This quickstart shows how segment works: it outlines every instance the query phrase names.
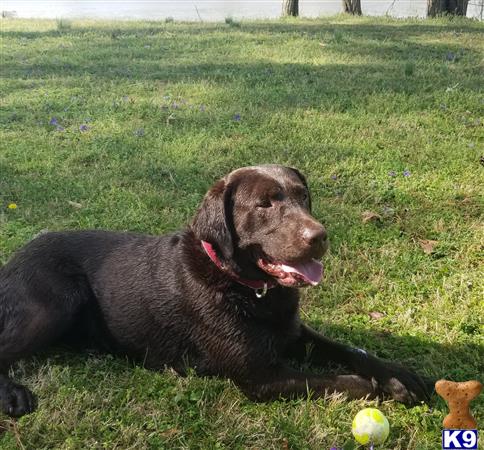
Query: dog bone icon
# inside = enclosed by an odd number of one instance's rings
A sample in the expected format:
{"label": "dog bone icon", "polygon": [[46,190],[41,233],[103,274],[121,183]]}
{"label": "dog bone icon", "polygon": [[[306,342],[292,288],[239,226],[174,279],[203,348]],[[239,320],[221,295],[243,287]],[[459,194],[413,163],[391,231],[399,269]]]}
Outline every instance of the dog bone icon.
{"label": "dog bone icon", "polygon": [[449,414],[443,419],[443,427],[446,429],[477,429],[477,423],[471,414],[469,403],[481,393],[482,385],[479,381],[475,380],[464,382],[454,382],[446,380],[438,380],[435,385],[436,392],[447,402],[449,409]]}

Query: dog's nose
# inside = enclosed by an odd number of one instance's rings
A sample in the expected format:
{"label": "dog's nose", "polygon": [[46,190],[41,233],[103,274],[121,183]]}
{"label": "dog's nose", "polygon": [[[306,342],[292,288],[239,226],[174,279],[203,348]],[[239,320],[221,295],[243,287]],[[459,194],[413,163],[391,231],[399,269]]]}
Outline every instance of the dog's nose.
{"label": "dog's nose", "polygon": [[327,240],[327,233],[325,228],[321,225],[317,223],[317,226],[306,227],[303,232],[302,236],[304,241],[310,246],[312,246],[323,243]]}

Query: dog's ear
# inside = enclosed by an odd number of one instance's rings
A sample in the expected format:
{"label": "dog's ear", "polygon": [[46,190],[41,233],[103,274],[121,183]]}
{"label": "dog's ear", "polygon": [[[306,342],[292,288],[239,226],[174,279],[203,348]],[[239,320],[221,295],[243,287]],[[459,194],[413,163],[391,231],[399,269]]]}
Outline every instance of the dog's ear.
{"label": "dog's ear", "polygon": [[227,183],[226,179],[221,179],[207,192],[198,211],[197,212],[191,225],[193,231],[197,238],[208,242],[213,245],[218,255],[222,257],[224,260],[229,261],[233,258],[234,251],[233,232],[234,234],[233,217],[233,202],[232,195],[233,189],[231,185]]}
{"label": "dog's ear", "polygon": [[305,177],[299,170],[295,168],[289,167],[289,169],[293,171],[299,178],[305,187],[307,192],[308,198],[308,202],[309,210],[311,213],[312,209],[312,206],[311,195],[306,178]]}

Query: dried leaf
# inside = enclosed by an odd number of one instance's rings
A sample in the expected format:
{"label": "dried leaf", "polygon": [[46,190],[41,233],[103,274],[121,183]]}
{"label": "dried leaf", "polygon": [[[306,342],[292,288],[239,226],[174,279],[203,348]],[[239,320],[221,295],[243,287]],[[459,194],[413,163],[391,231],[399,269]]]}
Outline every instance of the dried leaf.
{"label": "dried leaf", "polygon": [[370,318],[373,319],[378,320],[384,317],[385,315],[384,313],[376,311],[373,311],[369,313]]}
{"label": "dried leaf", "polygon": [[72,201],[71,202],[69,199],[68,204],[71,206],[77,209],[79,209],[83,207],[84,206],[80,203]]}
{"label": "dried leaf", "polygon": [[419,243],[425,254],[432,254],[434,250],[434,248],[438,243],[438,241],[432,240],[423,239],[419,239]]}
{"label": "dried leaf", "polygon": [[362,214],[362,221],[363,223],[367,223],[371,221],[381,221],[382,219],[382,217],[378,214],[374,212],[370,211],[364,211]]}
{"label": "dried leaf", "polygon": [[162,432],[161,433],[162,436],[166,438],[169,438],[179,433],[179,430],[176,428],[172,428],[165,430]]}
{"label": "dried leaf", "polygon": [[283,438],[282,441],[282,449],[285,450],[289,450],[289,443],[287,438]]}

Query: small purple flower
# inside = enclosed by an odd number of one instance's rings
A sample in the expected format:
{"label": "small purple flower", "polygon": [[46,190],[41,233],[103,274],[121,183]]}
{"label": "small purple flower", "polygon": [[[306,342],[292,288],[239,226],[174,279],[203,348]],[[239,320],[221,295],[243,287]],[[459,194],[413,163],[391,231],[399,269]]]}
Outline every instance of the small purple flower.
{"label": "small purple flower", "polygon": [[134,136],[140,137],[144,136],[145,132],[143,128],[138,128],[140,129],[135,130],[134,134],[136,135]]}
{"label": "small purple flower", "polygon": [[336,180],[338,179],[337,175],[332,174],[330,178],[335,181]]}
{"label": "small purple flower", "polygon": [[409,170],[407,169],[406,168],[403,172],[403,176],[405,177],[409,177],[411,174]]}
{"label": "small purple flower", "polygon": [[53,126],[58,125],[58,123],[57,118],[53,117],[52,117],[49,123],[49,124]]}
{"label": "small purple flower", "polygon": [[79,129],[81,132],[85,132],[89,130],[88,126],[86,124],[82,124],[79,127]]}
{"label": "small purple flower", "polygon": [[236,121],[240,121],[241,119],[241,117],[239,113],[238,113],[234,115],[233,120]]}
{"label": "small purple flower", "polygon": [[201,112],[205,112],[206,108],[204,104],[203,104],[201,105],[200,106],[200,110]]}
{"label": "small purple flower", "polygon": [[396,177],[396,172],[393,170],[391,171],[387,174],[391,177]]}

